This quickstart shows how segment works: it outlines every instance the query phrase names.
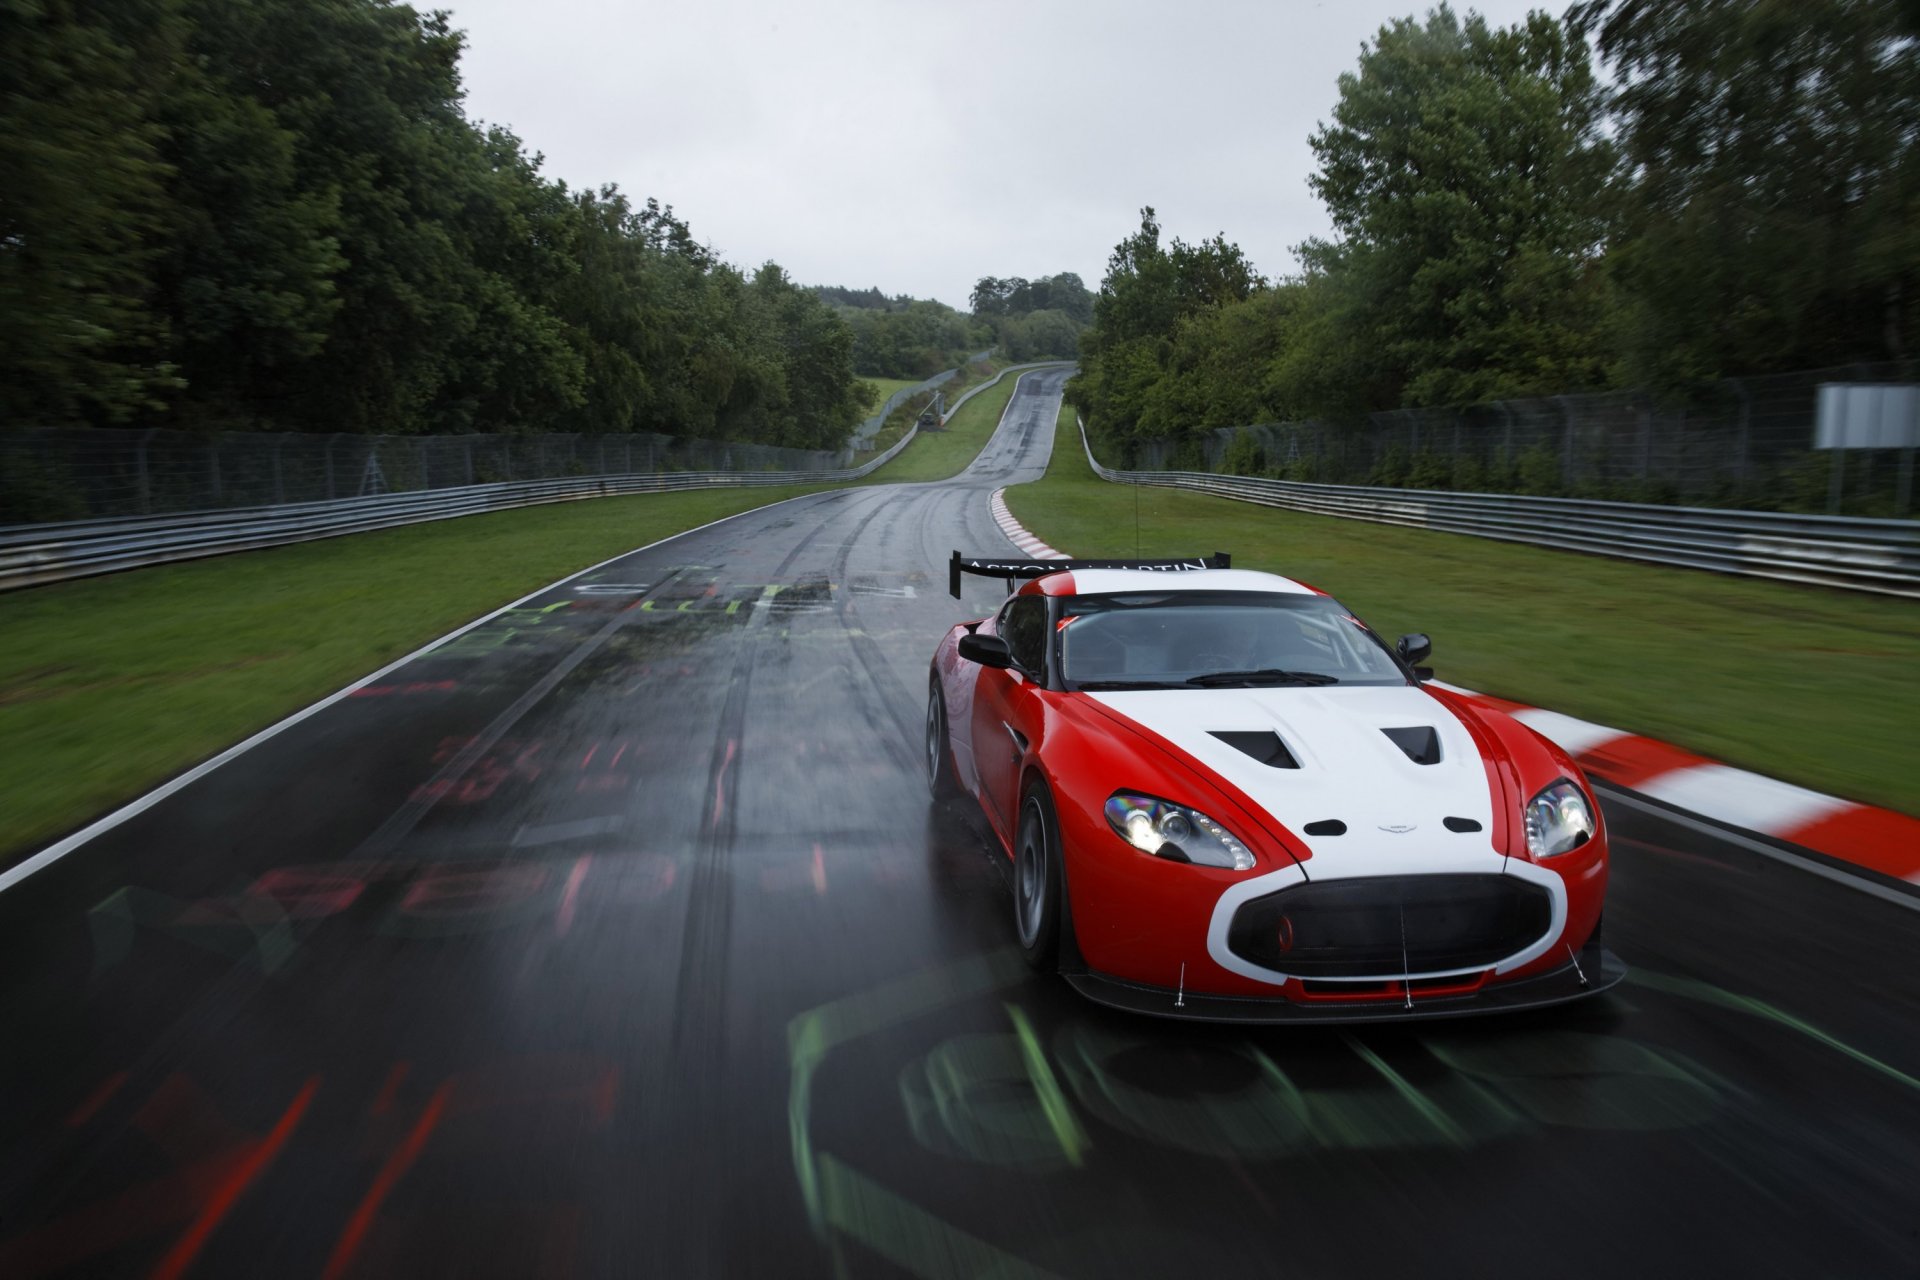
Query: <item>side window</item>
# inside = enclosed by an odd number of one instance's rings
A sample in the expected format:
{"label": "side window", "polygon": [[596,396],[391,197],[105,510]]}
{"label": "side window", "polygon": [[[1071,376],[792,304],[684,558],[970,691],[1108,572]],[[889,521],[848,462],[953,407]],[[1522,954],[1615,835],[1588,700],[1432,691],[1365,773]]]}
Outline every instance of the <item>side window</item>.
{"label": "side window", "polygon": [[1018,596],[1009,602],[1001,618],[1000,633],[1006,640],[1015,662],[1028,674],[1037,679],[1044,673],[1047,632],[1045,600],[1035,596]]}

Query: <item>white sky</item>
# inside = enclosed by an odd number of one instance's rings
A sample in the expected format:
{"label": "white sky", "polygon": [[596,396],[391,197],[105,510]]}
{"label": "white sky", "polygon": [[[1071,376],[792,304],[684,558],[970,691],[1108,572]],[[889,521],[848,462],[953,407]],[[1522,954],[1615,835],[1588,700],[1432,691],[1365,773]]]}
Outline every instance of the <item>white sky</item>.
{"label": "white sky", "polygon": [[[1096,290],[1112,246],[1136,228],[1141,205],[1155,205],[1165,234],[1194,241],[1224,230],[1268,276],[1292,270],[1291,246],[1330,227],[1306,184],[1314,162],[1306,139],[1337,100],[1336,76],[1356,65],[1360,44],[1390,18],[1427,10],[1430,0],[1160,0],[1033,0],[1029,3],[844,0],[787,4],[742,0],[452,0],[454,25],[469,34],[463,69],[469,116],[512,128],[555,176],[576,187],[615,182],[635,200],[657,195],[726,259],[749,270],[772,258],[800,281],[936,297],[962,309],[980,275],[1033,277],[1075,270]],[[1473,7],[1501,26],[1519,20],[1539,0],[1482,0]]]}

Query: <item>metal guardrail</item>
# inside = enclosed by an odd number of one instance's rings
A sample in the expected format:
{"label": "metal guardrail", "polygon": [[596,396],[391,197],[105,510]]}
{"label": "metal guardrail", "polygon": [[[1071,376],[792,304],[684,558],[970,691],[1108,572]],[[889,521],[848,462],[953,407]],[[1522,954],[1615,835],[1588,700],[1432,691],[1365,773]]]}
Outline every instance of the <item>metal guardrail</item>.
{"label": "metal guardrail", "polygon": [[[726,487],[754,487],[841,482],[864,478],[897,456],[917,436],[917,423],[895,444],[861,466],[833,470],[633,473],[501,482],[293,504],[46,524],[0,526],[0,592],[114,571],[546,503],[600,497]],[[1048,364],[1012,366],[960,398],[953,407],[1004,378]]]}
{"label": "metal guardrail", "polygon": [[861,479],[894,458],[917,434],[912,429],[898,443],[862,466],[829,471],[677,472],[590,476],[485,484],[288,505],[0,528],[0,590],[27,587],[120,570],[546,503],[599,497],[725,487],[762,487]]}
{"label": "metal guardrail", "polygon": [[1101,478],[1114,482],[1181,489],[1284,509],[1463,534],[1674,566],[1920,599],[1920,524],[1911,521],[1742,511],[1544,497],[1315,484],[1196,472],[1135,472],[1110,469],[1095,460],[1082,422],[1081,438],[1090,466]]}

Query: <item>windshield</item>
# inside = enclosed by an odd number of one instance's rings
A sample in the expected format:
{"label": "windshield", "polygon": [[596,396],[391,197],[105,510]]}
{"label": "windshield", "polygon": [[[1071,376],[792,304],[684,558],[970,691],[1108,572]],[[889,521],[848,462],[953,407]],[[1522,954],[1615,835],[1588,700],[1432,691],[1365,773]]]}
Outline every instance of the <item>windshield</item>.
{"label": "windshield", "polygon": [[1184,591],[1079,597],[1065,603],[1060,630],[1063,675],[1070,685],[1094,688],[1359,684],[1363,685],[1406,684],[1405,675],[1381,643],[1336,601],[1317,595]]}

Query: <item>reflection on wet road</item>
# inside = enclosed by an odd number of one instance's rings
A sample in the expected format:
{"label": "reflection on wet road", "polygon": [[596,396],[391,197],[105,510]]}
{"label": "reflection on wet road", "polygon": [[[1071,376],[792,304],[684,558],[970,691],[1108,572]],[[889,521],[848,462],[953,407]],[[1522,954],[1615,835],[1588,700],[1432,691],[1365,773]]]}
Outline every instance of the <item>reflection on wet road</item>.
{"label": "reflection on wet road", "polygon": [[1920,1251],[1920,984],[1915,913],[1622,807],[1610,814],[1617,855],[1606,937],[1635,970],[1619,994],[1548,1014],[1396,1029],[1214,1030],[1107,1013],[1019,966],[1002,871],[975,825],[927,805],[918,757],[927,659],[948,624],[990,609],[1001,585],[969,582],[964,604],[943,592],[950,550],[1007,551],[986,496],[1045,467],[1061,373],[1027,376],[993,444],[959,481],[815,494],[636,553],[544,592],[281,734],[1,895],[0,1275],[699,1275],[996,1276],[1732,1273],[1911,1274]]}

